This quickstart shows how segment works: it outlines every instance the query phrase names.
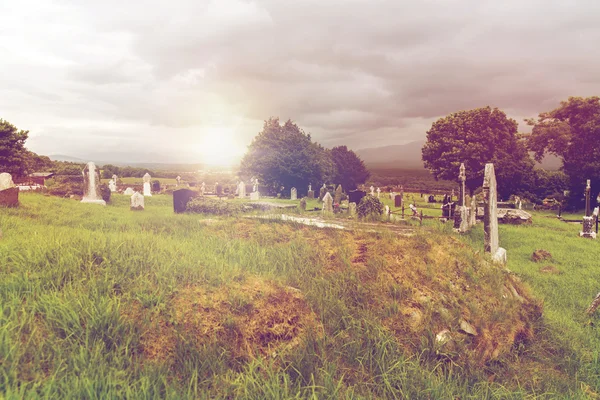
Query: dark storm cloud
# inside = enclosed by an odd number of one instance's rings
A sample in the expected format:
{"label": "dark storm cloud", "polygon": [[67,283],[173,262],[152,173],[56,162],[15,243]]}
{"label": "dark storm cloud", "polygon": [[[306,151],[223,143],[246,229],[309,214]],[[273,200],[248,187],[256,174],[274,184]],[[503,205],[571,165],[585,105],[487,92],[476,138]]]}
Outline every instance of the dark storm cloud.
{"label": "dark storm cloud", "polygon": [[[143,132],[150,132],[150,147],[174,149],[172,139],[162,144],[161,137],[175,138],[179,144],[194,139],[204,127],[235,126],[239,140],[248,143],[269,116],[292,119],[326,146],[346,144],[355,149],[422,139],[432,121],[451,112],[488,105],[499,107],[518,120],[553,108],[570,95],[590,96],[599,93],[600,52],[596,50],[600,37],[600,4],[596,1],[477,1],[471,0],[406,2],[402,1],[333,0],[327,1],[238,0],[125,3],[115,1],[29,1],[2,10],[0,50],[6,72],[0,82],[17,102],[0,99],[0,105],[18,125],[43,132],[62,123],[73,127],[102,125],[102,131],[116,131],[130,143],[143,143]],[[93,147],[100,136],[79,132],[80,142]],[[30,19],[29,31],[19,27],[24,17]],[[59,96],[53,103],[48,94]]]}

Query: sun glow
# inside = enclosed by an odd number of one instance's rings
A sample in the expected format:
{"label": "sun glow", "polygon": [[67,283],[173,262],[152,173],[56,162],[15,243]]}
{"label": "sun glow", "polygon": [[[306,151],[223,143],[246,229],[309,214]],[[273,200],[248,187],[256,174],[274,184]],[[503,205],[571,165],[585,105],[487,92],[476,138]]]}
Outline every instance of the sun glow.
{"label": "sun glow", "polygon": [[205,130],[199,146],[199,152],[202,157],[202,162],[208,165],[219,166],[229,166],[239,161],[245,152],[245,147],[236,136],[233,129],[221,127],[212,127]]}

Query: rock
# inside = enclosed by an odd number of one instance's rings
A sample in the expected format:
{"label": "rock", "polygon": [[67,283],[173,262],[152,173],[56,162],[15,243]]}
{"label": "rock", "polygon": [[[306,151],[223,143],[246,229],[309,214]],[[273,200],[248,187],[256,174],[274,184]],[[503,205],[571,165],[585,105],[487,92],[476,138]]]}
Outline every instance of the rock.
{"label": "rock", "polygon": [[15,187],[11,174],[7,173],[0,173],[0,191],[11,188]]}
{"label": "rock", "polygon": [[9,207],[17,207],[19,203],[18,196],[19,198],[19,188],[15,186],[14,187],[8,188],[0,191],[0,206]]}
{"label": "rock", "polygon": [[498,222],[500,223],[517,225],[524,224],[532,224],[532,215],[527,212],[523,210],[517,209],[506,209],[502,208],[497,210],[498,216]]}
{"label": "rock", "polygon": [[443,345],[449,341],[451,340],[451,335],[449,330],[445,329],[437,333],[436,337],[436,341],[439,345]]}
{"label": "rock", "polygon": [[492,261],[499,264],[504,265],[507,263],[507,253],[505,249],[501,247],[499,247],[496,252],[492,257]]}
{"label": "rock", "polygon": [[460,328],[459,330],[464,333],[469,335],[476,336],[478,335],[478,333],[475,327],[474,327],[466,321],[461,319],[460,322]]}
{"label": "rock", "polygon": [[531,259],[535,262],[543,261],[551,259],[552,257],[551,253],[545,250],[541,249],[537,249],[532,253]]}

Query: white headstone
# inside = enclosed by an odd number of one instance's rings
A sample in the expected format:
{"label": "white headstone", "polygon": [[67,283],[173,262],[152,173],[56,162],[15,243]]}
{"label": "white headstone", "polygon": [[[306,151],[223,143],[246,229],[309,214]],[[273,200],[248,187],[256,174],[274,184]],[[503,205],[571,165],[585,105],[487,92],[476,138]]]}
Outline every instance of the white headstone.
{"label": "white headstone", "polygon": [[134,190],[130,187],[129,187],[122,193],[125,195],[132,195],[134,194]]}
{"label": "white headstone", "polygon": [[378,187],[377,190],[377,198],[381,197],[380,196],[381,189]]}
{"label": "white headstone", "polygon": [[117,190],[115,180],[112,179],[110,180],[108,185],[111,192],[115,192]]}
{"label": "white headstone", "polygon": [[202,182],[200,190],[202,195],[204,195],[206,189],[205,182]]}
{"label": "white headstone", "polygon": [[105,201],[102,199],[100,189],[100,177],[99,170],[93,162],[89,162],[86,166],[82,172],[84,179],[84,194],[81,203],[88,203],[106,205]]}
{"label": "white headstone", "polygon": [[485,251],[491,254],[494,259],[502,260],[506,260],[505,249],[503,257],[496,257],[499,247],[498,224],[497,199],[497,185],[493,163],[488,163],[485,165],[483,186],[484,206],[484,247]]}
{"label": "white headstone", "polygon": [[328,191],[323,198],[323,205],[322,212],[325,213],[333,213],[333,199],[330,193]]}
{"label": "white headstone", "polygon": [[291,190],[291,200],[297,200],[297,189],[294,187],[292,187]]}
{"label": "white headstone", "polygon": [[141,193],[135,192],[131,197],[131,202],[130,209],[133,210],[144,210],[144,197]]}
{"label": "white headstone", "polygon": [[16,186],[15,185],[13,181],[11,174],[7,173],[0,173],[0,191],[3,190],[11,188]]}
{"label": "white headstone", "polygon": [[356,216],[356,212],[357,206],[355,202],[350,202],[349,205],[349,213],[351,217]]}
{"label": "white headstone", "polygon": [[150,182],[144,182],[143,185],[143,195],[146,196],[152,196],[151,191],[151,189]]}
{"label": "white headstone", "polygon": [[374,196],[374,187],[372,186],[370,186],[370,195]]}
{"label": "white headstone", "polygon": [[260,193],[257,191],[255,191],[250,194],[250,200],[253,201],[258,201],[260,198]]}
{"label": "white headstone", "polygon": [[246,187],[244,182],[242,180],[238,185],[238,194],[239,198],[245,198],[246,194]]}
{"label": "white headstone", "polygon": [[143,182],[146,183],[150,183],[151,181],[151,177],[149,173],[145,173],[145,175],[143,177]]}

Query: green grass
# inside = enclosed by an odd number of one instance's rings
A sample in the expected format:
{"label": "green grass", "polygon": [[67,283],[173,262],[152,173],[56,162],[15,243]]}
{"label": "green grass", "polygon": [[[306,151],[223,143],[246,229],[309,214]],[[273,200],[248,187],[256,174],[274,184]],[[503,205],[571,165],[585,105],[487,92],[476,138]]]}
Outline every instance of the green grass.
{"label": "green grass", "polygon": [[[208,218],[197,215],[174,215],[171,196],[159,195],[145,199],[146,211],[129,211],[129,196],[113,195],[112,203],[104,207],[30,193],[20,193],[21,205],[18,209],[0,209],[0,397],[9,398],[351,398],[589,398],[600,390],[598,355],[600,347],[597,316],[585,317],[584,310],[599,290],[598,242],[577,238],[579,227],[536,215],[534,226],[500,226],[500,242],[508,251],[509,267],[531,286],[535,296],[544,300],[544,314],[533,343],[481,368],[452,366],[434,347],[435,332],[424,333],[412,354],[385,323],[385,316],[397,314],[399,305],[412,291],[411,287],[393,286],[384,308],[373,301],[381,294],[371,285],[387,264],[385,251],[398,258],[421,254],[421,279],[434,280],[443,270],[426,252],[451,233],[450,225],[426,220],[427,230],[403,242],[389,233],[358,234],[359,240],[372,240],[379,250],[371,255],[360,272],[352,271],[353,246],[347,233],[272,222]],[[255,311],[245,285],[253,276],[277,287],[293,286],[301,290],[324,333],[306,331],[292,350],[250,357],[226,340],[237,341],[247,327],[242,322]],[[220,334],[198,346],[195,341],[205,336],[188,330],[188,319],[204,315],[212,308],[223,311]],[[482,269],[477,255],[464,249],[456,254],[457,262],[466,265],[467,278],[484,288],[501,278],[497,271]],[[540,247],[553,253],[551,264],[563,272],[557,275],[539,273],[540,265],[529,260],[532,252]],[[156,352],[166,351],[168,358],[147,358],[148,335],[168,331],[174,335],[156,335]],[[462,240],[481,251],[483,233],[480,225]],[[184,297],[195,290],[215,294],[214,304],[200,295]],[[424,302],[424,318],[441,318]],[[565,370],[562,377],[547,374],[557,365]],[[183,301],[184,318],[172,304]],[[458,294],[460,302],[469,303],[471,294]],[[332,267],[340,269],[332,275],[323,272]],[[493,316],[501,322],[505,315]]]}

